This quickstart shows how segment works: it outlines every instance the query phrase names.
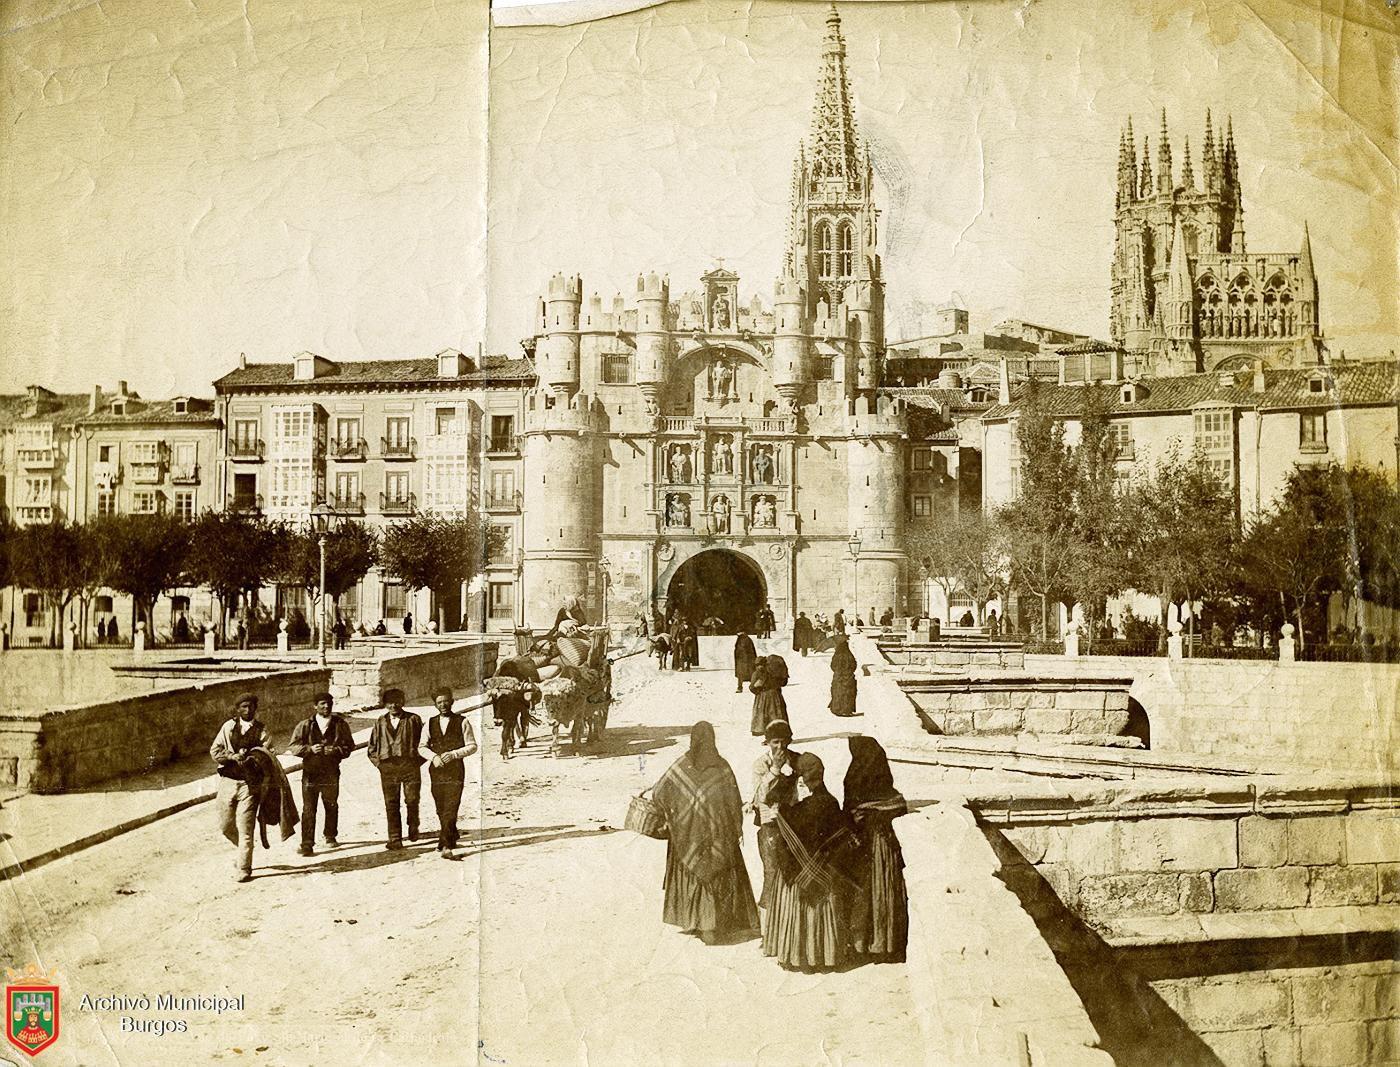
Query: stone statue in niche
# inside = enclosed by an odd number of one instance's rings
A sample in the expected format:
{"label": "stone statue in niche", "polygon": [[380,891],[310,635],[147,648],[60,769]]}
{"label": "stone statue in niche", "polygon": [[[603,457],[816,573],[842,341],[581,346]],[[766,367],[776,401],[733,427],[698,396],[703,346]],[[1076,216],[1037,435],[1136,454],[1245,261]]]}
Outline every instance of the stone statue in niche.
{"label": "stone statue in niche", "polygon": [[668,494],[666,505],[666,525],[670,527],[688,527],[690,523],[690,508],[688,500],[685,494]]}
{"label": "stone statue in niche", "polygon": [[712,447],[712,460],[711,473],[718,475],[733,475],[733,463],[732,446],[725,437],[717,437]]}
{"label": "stone statue in niche", "polygon": [[730,527],[731,506],[726,496],[721,495],[714,498],[711,506],[714,528],[714,532],[722,534],[729,534]]}
{"label": "stone statue in niche", "polygon": [[711,328],[717,330],[728,330],[731,326],[731,313],[728,298],[722,293],[715,298],[712,307]]}
{"label": "stone statue in niche", "polygon": [[727,360],[722,359],[717,362],[714,369],[714,394],[723,401],[732,398],[735,384],[735,377],[733,369]]}
{"label": "stone statue in niche", "polygon": [[736,467],[737,446],[732,439],[727,438],[723,441],[724,455],[724,470],[726,474],[731,476],[735,473]]}
{"label": "stone statue in niche", "polygon": [[758,496],[753,503],[753,525],[757,528],[776,528],[776,506],[773,496]]}
{"label": "stone statue in niche", "polygon": [[689,481],[690,463],[687,446],[675,445],[672,449],[670,459],[670,465],[671,481],[679,483],[683,483]]}
{"label": "stone statue in niche", "polygon": [[775,476],[775,465],[769,448],[760,446],[754,450],[752,461],[753,480],[760,484],[772,484]]}

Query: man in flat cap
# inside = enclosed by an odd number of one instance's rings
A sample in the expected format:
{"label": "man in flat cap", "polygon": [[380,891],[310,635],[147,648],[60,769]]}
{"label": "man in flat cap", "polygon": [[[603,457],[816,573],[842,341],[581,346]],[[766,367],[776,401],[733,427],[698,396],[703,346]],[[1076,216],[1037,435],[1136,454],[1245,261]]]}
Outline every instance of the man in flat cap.
{"label": "man in flat cap", "polygon": [[309,856],[313,854],[318,797],[324,809],[324,843],[332,847],[337,844],[340,764],[353,751],[354,743],[350,727],[344,717],[333,712],[333,701],[329,692],[322,692],[314,698],[312,715],[298,723],[293,732],[287,752],[302,759],[302,812],[300,854]]}
{"label": "man in flat cap", "polygon": [[368,745],[368,757],[380,773],[388,830],[387,850],[398,850],[403,848],[400,797],[407,810],[408,834],[410,841],[416,841],[419,833],[419,807],[421,792],[421,768],[424,758],[419,752],[422,735],[422,719],[403,708],[404,695],[401,689],[391,688],[383,691],[381,703],[388,709],[375,722]]}
{"label": "man in flat cap", "polygon": [[251,880],[255,822],[258,796],[253,783],[249,781],[249,756],[254,749],[267,746],[269,739],[265,726],[256,718],[258,699],[253,693],[243,693],[235,699],[235,714],[223,724],[210,747],[210,754],[217,766],[220,779],[217,796],[217,813],[221,829],[226,835],[237,839],[236,869],[239,883]]}
{"label": "man in flat cap", "polygon": [[458,840],[457,820],[465,779],[464,760],[477,752],[477,743],[471,726],[463,716],[453,711],[453,693],[449,687],[438,687],[433,696],[436,714],[430,717],[427,725],[425,748],[431,755],[429,763],[429,783],[439,822],[437,850],[444,858],[451,859]]}

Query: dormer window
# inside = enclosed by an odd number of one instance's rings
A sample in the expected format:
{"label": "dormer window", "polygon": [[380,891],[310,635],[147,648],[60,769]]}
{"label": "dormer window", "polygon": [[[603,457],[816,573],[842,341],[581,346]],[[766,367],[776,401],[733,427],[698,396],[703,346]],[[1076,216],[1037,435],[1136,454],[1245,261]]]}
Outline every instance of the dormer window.
{"label": "dormer window", "polygon": [[112,402],[112,414],[115,416],[124,416],[127,412],[127,404],[125,400],[118,400]]}
{"label": "dormer window", "polygon": [[1320,378],[1313,377],[1309,382],[1309,391],[1313,394],[1322,394],[1325,390],[1325,382]]}
{"label": "dormer window", "polygon": [[314,358],[309,356],[299,357],[295,360],[295,373],[294,375],[296,380],[310,380],[315,378]]}
{"label": "dormer window", "polygon": [[175,414],[188,414],[188,400],[185,398],[178,398],[173,401],[173,410]]}

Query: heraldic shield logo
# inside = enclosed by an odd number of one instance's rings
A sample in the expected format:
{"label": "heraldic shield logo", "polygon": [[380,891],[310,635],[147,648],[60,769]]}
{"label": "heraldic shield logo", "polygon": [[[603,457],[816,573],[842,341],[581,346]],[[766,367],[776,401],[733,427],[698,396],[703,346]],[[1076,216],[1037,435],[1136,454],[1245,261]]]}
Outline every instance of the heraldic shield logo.
{"label": "heraldic shield logo", "polygon": [[24,974],[8,971],[10,980],[5,987],[6,1025],[6,1036],[10,1044],[31,1056],[35,1056],[58,1041],[60,1024],[60,990],[50,977],[31,965]]}

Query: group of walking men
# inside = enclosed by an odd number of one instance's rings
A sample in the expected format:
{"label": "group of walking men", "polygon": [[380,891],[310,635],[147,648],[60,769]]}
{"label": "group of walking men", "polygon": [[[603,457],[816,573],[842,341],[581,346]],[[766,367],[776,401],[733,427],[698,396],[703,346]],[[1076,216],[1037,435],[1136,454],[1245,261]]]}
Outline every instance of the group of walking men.
{"label": "group of walking men", "polygon": [[[425,720],[404,708],[404,692],[397,688],[385,689],[380,699],[385,711],[375,722],[367,746],[368,757],[379,772],[387,824],[387,850],[404,848],[404,814],[410,842],[420,837],[421,767],[427,762],[430,790],[439,821],[437,852],[451,860],[458,842],[457,820],[465,779],[464,761],[478,750],[471,723],[452,709],[454,698],[450,688],[443,686],[433,692],[434,713]],[[238,846],[236,865],[240,881],[251,880],[254,833],[259,829],[266,848],[266,826],[279,824],[285,841],[299,819],[285,773],[273,752],[270,733],[257,717],[258,697],[247,692],[236,699],[236,714],[222,725],[209,751],[220,776],[218,811],[222,832]],[[314,855],[318,803],[323,810],[323,845],[338,846],[340,766],[356,747],[347,718],[333,710],[332,695],[322,692],[313,697],[313,712],[295,726],[286,752],[303,760],[300,855]]]}

